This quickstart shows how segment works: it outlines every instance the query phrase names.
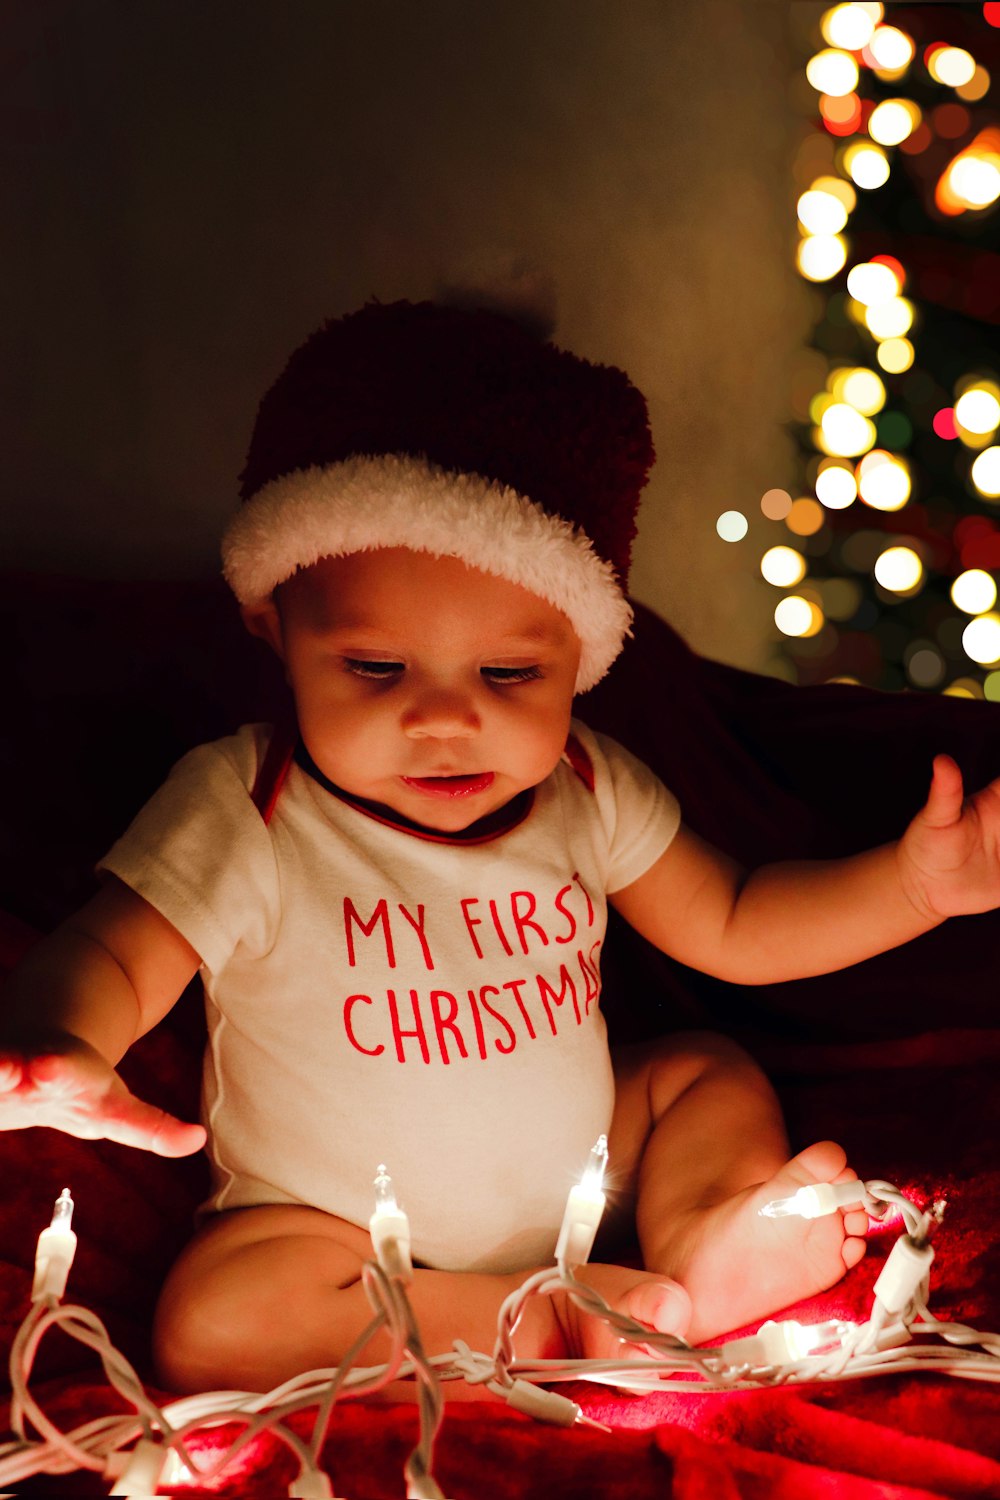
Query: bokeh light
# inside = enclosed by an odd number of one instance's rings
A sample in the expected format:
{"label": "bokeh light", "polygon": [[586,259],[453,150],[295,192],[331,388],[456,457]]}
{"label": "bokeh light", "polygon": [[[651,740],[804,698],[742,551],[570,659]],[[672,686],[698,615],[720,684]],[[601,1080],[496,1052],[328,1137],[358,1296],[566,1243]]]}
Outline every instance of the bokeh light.
{"label": "bokeh light", "polygon": [[806,77],[816,91],[834,98],[846,96],[854,91],[859,81],[858,64],[850,53],[837,48],[827,48],[814,55],[806,65]]}
{"label": "bokeh light", "polygon": [[858,143],[849,147],[845,153],[844,164],[853,182],[861,189],[872,190],[884,185],[890,175],[890,165],[885,152],[875,144],[862,144]]}
{"label": "bokeh light", "polygon": [[994,611],[976,617],[966,626],[962,634],[962,647],[968,657],[981,665],[992,665],[1000,661],[1000,617]]}
{"label": "bokeh light", "polygon": [[937,436],[946,441],[956,440],[957,434],[954,409],[950,407],[938,409],[932,420],[933,430]]}
{"label": "bokeh light", "polygon": [[848,210],[840,197],[824,190],[813,188],[800,196],[797,205],[798,218],[804,227],[810,234],[819,236],[836,235],[847,225]]}
{"label": "bokeh light", "polygon": [[813,536],[822,529],[825,519],[822,507],[813,498],[803,497],[794,501],[784,523],[793,534],[801,536]]}
{"label": "bokeh light", "polygon": [[857,475],[859,494],[864,503],[877,510],[892,512],[904,508],[912,491],[909,471],[905,461],[882,450],[876,450],[866,456],[858,466]]}
{"label": "bokeh light", "polygon": [[847,287],[853,299],[867,307],[898,299],[901,289],[899,280],[892,268],[883,262],[870,261],[860,263],[852,267],[847,278]]}
{"label": "bokeh light", "polygon": [[877,582],[884,588],[896,594],[911,594],[921,585],[924,572],[921,557],[911,548],[899,545],[885,549],[876,560],[873,571]]}
{"label": "bokeh light", "polygon": [[972,465],[971,472],[972,482],[981,495],[989,499],[1000,498],[1000,446],[991,446],[980,453]]}
{"label": "bokeh light", "polygon": [[900,73],[906,69],[913,58],[915,53],[914,43],[908,35],[894,26],[880,25],[875,30],[866,50],[876,68],[884,72]]}
{"label": "bokeh light", "polygon": [[919,640],[912,643],[904,653],[904,668],[909,679],[914,686],[928,689],[936,687],[942,682],[946,672],[946,663],[940,651],[930,642]]}
{"label": "bokeh light", "polygon": [[966,390],[955,403],[954,414],[956,422],[970,433],[984,435],[994,432],[1000,425],[1000,400],[994,390],[985,385],[975,385]]}
{"label": "bokeh light", "polygon": [[854,501],[858,495],[857,482],[853,471],[850,467],[832,462],[827,462],[818,472],[815,483],[816,496],[824,507],[834,510],[847,509]]}
{"label": "bokeh light", "polygon": [[901,99],[890,99],[882,102],[875,107],[868,120],[868,130],[873,140],[884,146],[900,145],[921,123],[922,115],[918,107],[910,101]]}
{"label": "bokeh light", "polygon": [[760,501],[760,508],[765,517],[772,520],[780,521],[786,518],[791,509],[792,503],[792,497],[786,490],[779,488],[772,488],[765,492]]}
{"label": "bokeh light", "polygon": [[872,335],[878,340],[901,337],[906,334],[912,326],[914,315],[914,306],[907,298],[897,297],[868,306],[865,313],[865,321]]}
{"label": "bokeh light", "polygon": [[849,51],[860,51],[869,43],[877,23],[882,18],[883,6],[870,6],[859,4],[843,3],[826,12],[821,21],[822,36],[829,45]]}
{"label": "bokeh light", "polygon": [[760,566],[761,574],[767,582],[777,587],[793,587],[800,582],[805,575],[807,567],[806,560],[800,552],[793,548],[781,544],[768,549],[761,559]]}
{"label": "bokeh light", "polygon": [[839,456],[857,456],[867,452],[874,445],[877,435],[875,425],[866,417],[844,402],[835,402],[824,412],[819,425],[827,453]]}
{"label": "bokeh light", "polygon": [[950,592],[950,597],[957,608],[970,615],[978,615],[992,610],[997,598],[997,585],[991,574],[981,569],[974,568],[965,570],[953,581]]}
{"label": "bokeh light", "polygon": [[876,352],[876,357],[880,366],[889,373],[902,373],[913,365],[915,357],[915,350],[911,340],[900,337],[887,339],[879,342]]}
{"label": "bokeh light", "polygon": [[796,262],[798,270],[806,279],[817,282],[829,280],[840,272],[847,260],[847,245],[841,235],[811,235],[801,240],[796,251]]}
{"label": "bokeh light", "polygon": [[882,381],[876,373],[860,366],[845,372],[842,379],[833,384],[833,393],[866,416],[872,416],[882,409],[886,400],[886,389]]}
{"label": "bokeh light", "polygon": [[976,63],[971,54],[964,49],[953,46],[943,46],[929,51],[926,61],[929,74],[938,82],[955,89],[971,81],[976,71]]}
{"label": "bokeh light", "polygon": [[784,635],[795,638],[805,638],[817,635],[824,625],[823,613],[816,604],[798,595],[790,595],[779,601],[774,613],[775,624]]}
{"label": "bokeh light", "polygon": [[719,516],[716,523],[716,530],[721,539],[728,542],[736,542],[742,540],[747,534],[749,528],[747,518],[743,513],[736,510],[728,510]]}
{"label": "bokeh light", "polygon": [[956,90],[957,95],[967,103],[975,103],[984,98],[990,89],[992,81],[989,71],[983,65],[977,65],[973,76],[969,82],[960,86]]}

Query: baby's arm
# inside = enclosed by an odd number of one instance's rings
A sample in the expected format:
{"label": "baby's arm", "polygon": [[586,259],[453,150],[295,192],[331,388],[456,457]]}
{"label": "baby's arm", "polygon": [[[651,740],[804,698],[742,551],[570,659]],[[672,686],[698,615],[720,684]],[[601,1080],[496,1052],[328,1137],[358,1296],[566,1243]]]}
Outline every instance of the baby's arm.
{"label": "baby's arm", "polygon": [[658,947],[690,966],[740,984],[769,983],[835,971],[910,940],[952,915],[988,910],[1000,903],[1000,783],[994,783],[965,803],[960,770],[949,757],[938,756],[928,801],[899,841],[842,860],[789,862],[765,866],[748,875],[734,862],[683,827],[659,861],[637,881],[609,898],[625,919]]}
{"label": "baby's arm", "polygon": [[206,1137],[201,1126],[186,1123],[133,1097],[114,1069],[132,1043],[166,1015],[201,964],[197,952],[152,906],[112,876],[89,903],[33,949],[11,977],[0,998],[0,1130],[45,1125],[85,1138],[106,1138],[168,1156],[181,1156],[200,1149]]}

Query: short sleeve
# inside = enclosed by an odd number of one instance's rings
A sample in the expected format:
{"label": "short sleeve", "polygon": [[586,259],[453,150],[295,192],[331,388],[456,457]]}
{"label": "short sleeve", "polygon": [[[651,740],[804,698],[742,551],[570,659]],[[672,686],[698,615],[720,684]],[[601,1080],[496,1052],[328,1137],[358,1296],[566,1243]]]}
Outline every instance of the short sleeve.
{"label": "short sleeve", "polygon": [[608,895],[620,890],[641,877],[670,845],[680,825],[681,815],[678,801],[649,767],[613,739],[574,723],[574,729],[590,755],[594,766],[595,793],[608,839],[608,866],[605,889]]}
{"label": "short sleeve", "polygon": [[96,868],[115,875],[161,913],[194,948],[209,972],[219,972],[242,944],[253,957],[266,952],[274,943],[280,911],[277,868],[270,833],[249,795],[267,733],[266,726],[245,726],[235,736],[199,747],[185,755]]}

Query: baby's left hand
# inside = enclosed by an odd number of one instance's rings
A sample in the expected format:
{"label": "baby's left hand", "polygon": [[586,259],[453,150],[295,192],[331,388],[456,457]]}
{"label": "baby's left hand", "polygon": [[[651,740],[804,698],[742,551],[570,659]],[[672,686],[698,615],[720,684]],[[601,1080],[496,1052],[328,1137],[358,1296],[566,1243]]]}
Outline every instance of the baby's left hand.
{"label": "baby's left hand", "polygon": [[898,846],[901,879],[908,896],[920,912],[938,918],[981,912],[1000,906],[1000,778],[965,801],[961,770],[950,756],[935,756],[932,782],[926,805],[912,821]]}

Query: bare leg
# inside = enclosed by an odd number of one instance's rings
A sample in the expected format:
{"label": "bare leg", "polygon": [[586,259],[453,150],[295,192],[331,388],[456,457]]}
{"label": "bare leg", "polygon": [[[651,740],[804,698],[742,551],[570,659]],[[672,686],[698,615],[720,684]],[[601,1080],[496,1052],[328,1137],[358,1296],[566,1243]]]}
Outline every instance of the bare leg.
{"label": "bare leg", "polygon": [[622,1049],[616,1056],[616,1105],[610,1145],[612,1161],[621,1164],[626,1199],[634,1201],[636,1226],[646,1269],[676,1278],[692,1297],[693,1313],[687,1336],[692,1342],[737,1328],[830,1286],[863,1256],[867,1216],[859,1210],[811,1221],[762,1219],[757,1211],[768,1199],[787,1195],[811,1180],[843,1181],[852,1177],[842,1150],[832,1142],[819,1143],[791,1160],[778,1100],[762,1072],[743,1051],[723,1037],[692,1032],[647,1046]]}
{"label": "bare leg", "polygon": [[[154,1350],[160,1378],[168,1388],[180,1392],[225,1388],[264,1391],[305,1370],[336,1365],[373,1317],[361,1280],[362,1263],[373,1256],[368,1235],[356,1226],[309,1207],[279,1205],[233,1211],[208,1222],[183,1253],[165,1283],[155,1321]],[[493,1275],[417,1269],[408,1292],[427,1355],[451,1352],[456,1337],[485,1353],[493,1352],[500,1303],[532,1273]],[[578,1319],[563,1297],[530,1299],[515,1338],[518,1356],[547,1358],[604,1354],[615,1341],[592,1318]],[[683,1293],[638,1270],[596,1265],[587,1267],[584,1276],[605,1298],[664,1331],[680,1331],[690,1308]],[[359,1359],[365,1367],[384,1363],[390,1354],[390,1336],[379,1331]],[[489,1394],[456,1380],[444,1388],[448,1400]],[[415,1387],[409,1380],[388,1386],[384,1394],[391,1399],[412,1399]]]}

